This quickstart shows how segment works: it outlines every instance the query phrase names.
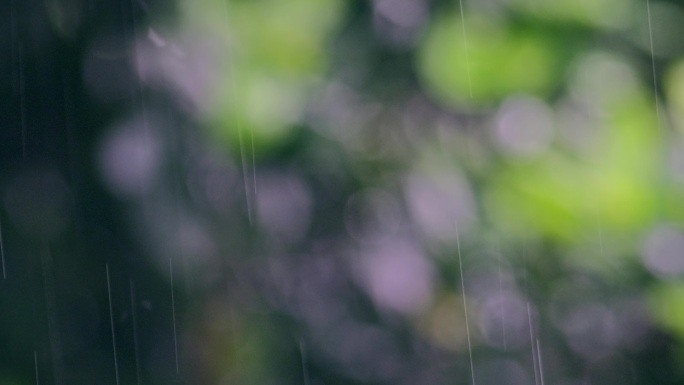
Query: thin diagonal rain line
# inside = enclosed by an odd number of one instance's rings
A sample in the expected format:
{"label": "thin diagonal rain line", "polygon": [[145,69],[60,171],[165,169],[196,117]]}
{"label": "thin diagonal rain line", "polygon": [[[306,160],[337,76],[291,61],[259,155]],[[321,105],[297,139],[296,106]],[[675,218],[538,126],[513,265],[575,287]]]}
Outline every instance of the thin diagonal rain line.
{"label": "thin diagonal rain line", "polygon": [[[240,159],[242,176],[245,198],[245,202],[249,225],[253,224],[253,207],[252,197],[250,191],[250,184],[248,180],[249,168],[247,164],[249,161],[246,153],[243,136],[243,125],[237,117],[233,121],[237,130],[238,136],[238,141],[240,153]],[[236,91],[235,50],[229,50],[230,62],[228,67],[229,75],[229,79],[231,87],[231,102],[235,104],[236,98]],[[254,144],[253,131],[250,130],[251,137],[252,159],[252,169],[255,174],[254,155]],[[229,12],[227,0],[224,0],[223,5],[226,21],[229,22]],[[253,188],[255,194],[256,192],[256,180],[253,180]]]}
{"label": "thin diagonal rain line", "polygon": [[472,384],[475,385],[475,375],[473,359],[472,352],[472,347],[470,331],[466,298],[464,277],[462,260],[460,246],[460,239],[457,224],[455,229],[456,235],[457,251],[459,266],[460,280],[463,302],[464,314],[466,330],[470,365]]}
{"label": "thin diagonal rain line", "polygon": [[530,338],[530,342],[532,353],[533,370],[534,374],[535,381],[535,385],[539,385],[539,369],[537,363],[537,354],[535,351],[534,340],[534,336],[531,317],[531,313],[530,306],[529,302],[527,302],[527,310],[529,330]]}
{"label": "thin diagonal rain line", "polygon": [[528,275],[526,250],[524,241],[523,240],[522,249],[523,268],[523,272],[524,290],[526,299],[526,306],[528,322],[531,349],[532,357],[533,369],[535,381],[535,385],[539,385],[539,377],[537,364],[537,360],[535,351],[534,336],[531,313],[529,297]]}
{"label": "thin diagonal rain line", "polygon": [[34,359],[35,375],[36,385],[40,385],[39,376],[38,360],[36,351],[34,351]]}
{"label": "thin diagonal rain line", "polygon": [[111,289],[109,269],[109,265],[106,263],[106,271],[107,283],[109,306],[110,318],[111,332],[113,348],[113,354],[116,384],[119,385],[119,377],[118,362],[116,345],[116,341],[114,324],[113,309],[112,302]]}
{"label": "thin diagonal rain line", "polygon": [[497,251],[498,269],[499,291],[500,310],[501,318],[501,323],[502,335],[504,350],[507,350],[506,325],[505,320],[505,311],[503,285],[502,259],[502,255],[500,247],[500,242],[501,241],[497,240]]}
{"label": "thin diagonal rain line", "polygon": [[[240,151],[241,165],[245,196],[246,205],[248,217],[248,220],[251,226],[253,221],[252,216],[252,200],[249,186],[248,177],[249,171],[248,173],[247,157],[246,152],[244,148],[243,140],[242,125],[238,123],[238,136]],[[231,77],[234,78],[232,71],[231,72]]]}
{"label": "thin diagonal rain line", "polygon": [[[472,353],[472,346],[467,307],[463,267],[460,245],[460,240],[458,228],[458,225],[455,221],[455,228],[460,277],[465,323],[466,329],[469,358],[471,377],[472,384],[475,385],[475,375],[473,358]],[[473,96],[472,77],[470,67],[470,61],[468,47],[467,31],[465,24],[465,19],[464,4],[463,0],[459,0],[459,4],[463,41],[465,54],[466,68],[468,83],[469,96],[472,102]]]}
{"label": "thin diagonal rain line", "polygon": [[599,251],[602,258],[603,258],[605,254],[604,247],[603,225],[603,222],[601,218],[601,212],[597,213],[597,225],[598,229],[599,245]]}
{"label": "thin diagonal rain line", "polygon": [[544,385],[544,380],[543,367],[541,351],[539,341],[537,337],[536,342],[537,356],[539,365],[539,369],[540,385]]}
{"label": "thin diagonal rain line", "polygon": [[308,370],[305,349],[303,340],[300,340],[299,346],[300,350],[300,354],[302,371],[303,381],[303,385],[309,385]]}
{"label": "thin diagonal rain line", "polygon": [[257,199],[257,188],[256,165],[256,160],[254,140],[254,135],[253,128],[250,128],[249,134],[250,132],[251,152],[252,173],[253,191],[253,200],[256,201]]}

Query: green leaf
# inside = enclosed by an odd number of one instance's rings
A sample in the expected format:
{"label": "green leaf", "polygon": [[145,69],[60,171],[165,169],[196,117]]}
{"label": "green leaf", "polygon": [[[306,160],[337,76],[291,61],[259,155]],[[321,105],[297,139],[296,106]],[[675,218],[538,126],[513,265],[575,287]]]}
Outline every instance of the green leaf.
{"label": "green leaf", "polygon": [[[424,86],[429,93],[442,102],[453,107],[471,104],[484,105],[497,102],[513,93],[526,93],[543,96],[548,96],[557,83],[560,72],[559,48],[556,42],[533,30],[512,27],[499,20],[487,19],[474,15],[466,15],[465,24],[462,23],[458,14],[453,13],[436,18],[420,48],[418,67]],[[472,99],[469,93],[472,85]]]}

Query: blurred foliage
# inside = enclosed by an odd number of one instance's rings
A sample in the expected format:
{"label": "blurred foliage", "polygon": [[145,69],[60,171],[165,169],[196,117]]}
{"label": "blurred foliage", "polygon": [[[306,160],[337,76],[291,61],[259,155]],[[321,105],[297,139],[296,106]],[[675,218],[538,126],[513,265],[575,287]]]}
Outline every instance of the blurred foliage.
{"label": "blurred foliage", "polygon": [[2,4],[0,107],[0,252],[3,258],[0,286],[0,384],[465,384],[680,384],[684,379],[679,363],[684,351],[684,152],[681,145],[684,114],[684,47],[679,39],[684,12],[681,1],[610,0],[578,1],[509,0],[455,1],[401,0],[213,0],[201,2],[51,0],[44,2],[9,1]]}
{"label": "blurred foliage", "polygon": [[[447,15],[440,14],[430,27],[425,40],[421,60],[421,70],[427,84],[427,90],[435,93],[437,97],[456,106],[471,102],[490,103],[498,102],[513,93],[522,92],[545,96],[550,94],[562,70],[559,66],[567,61],[563,57],[563,51],[554,45],[554,39],[546,36],[547,32],[542,29],[535,30],[528,25],[511,26],[504,22],[483,15],[471,14],[461,23],[459,13],[451,12]],[[462,44],[455,44],[455,40],[464,34],[463,30],[467,34]]]}

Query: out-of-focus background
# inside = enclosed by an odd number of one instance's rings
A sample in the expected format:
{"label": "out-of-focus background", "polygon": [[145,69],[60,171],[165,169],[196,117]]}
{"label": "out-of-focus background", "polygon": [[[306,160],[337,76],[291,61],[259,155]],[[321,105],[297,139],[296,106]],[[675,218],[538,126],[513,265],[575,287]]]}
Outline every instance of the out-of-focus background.
{"label": "out-of-focus background", "polygon": [[684,383],[684,158],[682,143],[684,106],[684,1],[628,0],[324,0],[4,0],[0,6],[0,354],[0,384],[241,384],[395,384],[561,385],[678,384]]}

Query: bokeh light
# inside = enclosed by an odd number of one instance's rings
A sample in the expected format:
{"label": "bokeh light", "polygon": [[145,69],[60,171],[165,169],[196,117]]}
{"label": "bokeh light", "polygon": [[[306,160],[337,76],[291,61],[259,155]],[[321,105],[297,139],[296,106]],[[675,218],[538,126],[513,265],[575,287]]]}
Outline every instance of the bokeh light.
{"label": "bokeh light", "polygon": [[39,4],[12,0],[2,6],[0,110],[0,384],[399,384],[679,384],[684,378],[679,366],[684,346],[684,131],[684,46],[681,41],[684,6],[680,1],[612,0],[579,1],[507,0],[458,1],[400,0],[318,0],[100,1],[50,0]]}

